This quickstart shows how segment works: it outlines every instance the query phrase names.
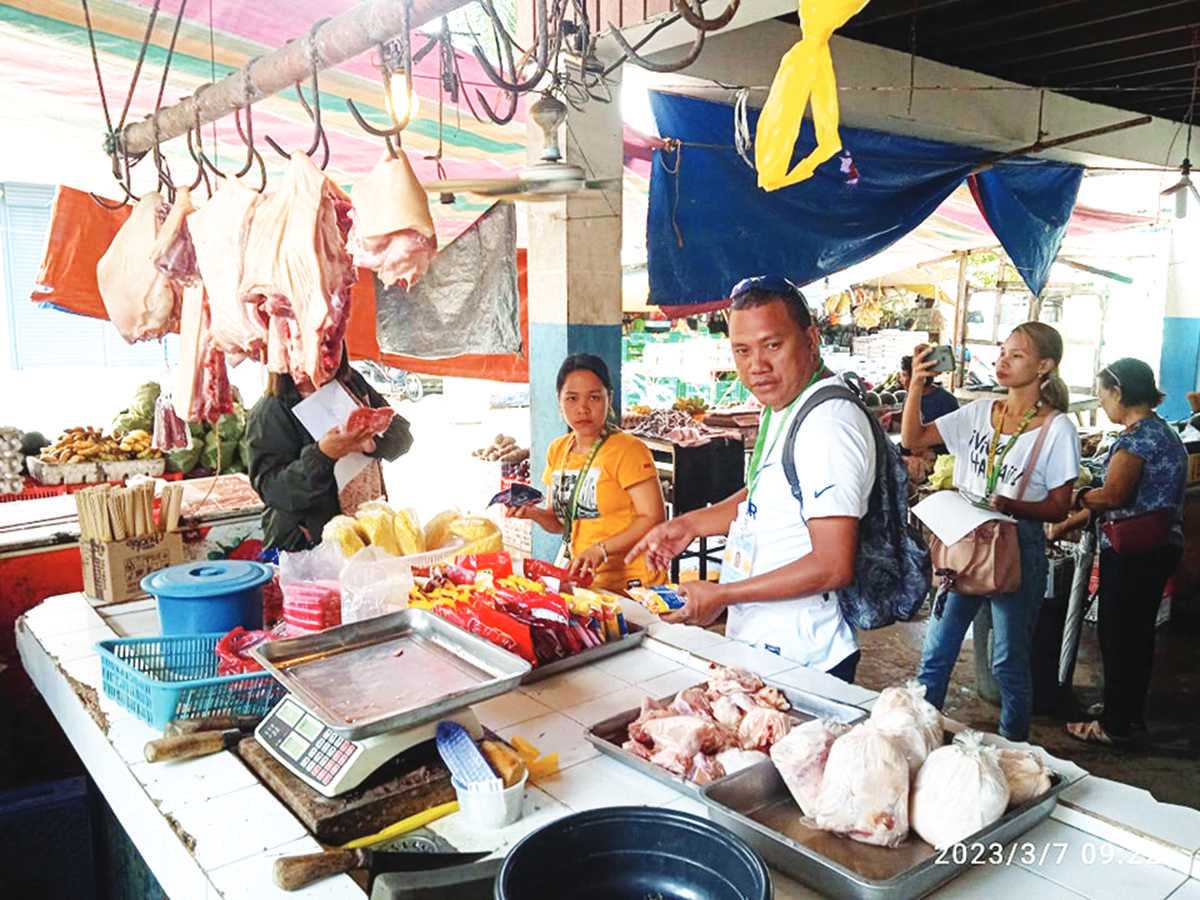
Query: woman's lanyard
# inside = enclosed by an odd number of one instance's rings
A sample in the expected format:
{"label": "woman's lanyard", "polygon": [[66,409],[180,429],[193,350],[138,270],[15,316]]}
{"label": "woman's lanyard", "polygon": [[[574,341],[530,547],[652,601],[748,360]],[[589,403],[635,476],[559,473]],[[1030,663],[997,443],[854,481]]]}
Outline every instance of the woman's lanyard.
{"label": "woman's lanyard", "polygon": [[1002,413],[1000,422],[995,428],[989,447],[987,464],[985,500],[990,498],[995,491],[1004,462],[1008,454],[1028,427],[1030,423],[1040,410],[1042,403],[1040,399],[1025,412],[1016,432],[996,458],[1004,421],[1007,414],[1007,405]]}
{"label": "woman's lanyard", "polygon": [[748,486],[747,503],[751,500],[760,475],[760,466],[764,456],[769,457],[777,443],[791,414],[793,408],[810,387],[820,380],[825,371],[823,363],[818,363],[818,367],[802,390],[781,412],[783,423],[772,439],[769,447],[765,447],[774,410],[768,405],[763,413],[748,469],[746,482]]}
{"label": "woman's lanyard", "polygon": [[601,447],[609,435],[607,430],[595,444],[585,464],[580,470],[570,497],[564,522],[563,537],[563,543],[570,558],[570,546],[573,539],[573,529],[579,497],[583,483],[595,460]]}

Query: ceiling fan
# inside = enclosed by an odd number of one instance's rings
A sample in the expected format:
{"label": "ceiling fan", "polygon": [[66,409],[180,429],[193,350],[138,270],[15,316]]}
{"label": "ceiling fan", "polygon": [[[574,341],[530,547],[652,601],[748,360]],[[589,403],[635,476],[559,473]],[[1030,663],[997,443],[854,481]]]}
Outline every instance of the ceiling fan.
{"label": "ceiling fan", "polygon": [[558,129],[566,119],[567,107],[552,95],[544,94],[530,107],[529,114],[544,133],[544,143],[540,162],[521,168],[514,177],[487,179],[454,179],[431,182],[422,185],[428,193],[441,195],[444,202],[455,193],[469,193],[490,199],[533,202],[559,199],[564,196],[590,190],[612,190],[620,185],[621,178],[589,180],[583,168],[564,162],[558,143]]}
{"label": "ceiling fan", "polygon": [[1200,204],[1200,194],[1190,177],[1191,166],[1190,159],[1185,158],[1180,166],[1181,179],[1175,184],[1162,192],[1161,196],[1174,196],[1175,202],[1175,216],[1180,219],[1185,218],[1187,214],[1187,202],[1189,193],[1195,197],[1196,201]]}

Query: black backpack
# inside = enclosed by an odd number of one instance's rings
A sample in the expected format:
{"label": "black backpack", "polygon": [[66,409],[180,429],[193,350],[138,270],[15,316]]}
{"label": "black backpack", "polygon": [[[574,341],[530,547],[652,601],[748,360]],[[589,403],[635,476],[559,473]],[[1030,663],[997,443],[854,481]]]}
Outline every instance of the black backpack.
{"label": "black backpack", "polygon": [[932,579],[929,551],[920,533],[910,525],[907,500],[908,476],[902,457],[858,395],[848,387],[839,384],[821,388],[805,401],[790,425],[783,450],[783,467],[793,495],[803,507],[803,499],[794,462],[794,448],[799,428],[812,409],[827,401],[838,399],[852,401],[868,419],[874,439],[876,454],[875,483],[870,496],[868,511],[860,521],[853,583],[837,592],[840,609],[847,622],[857,629],[874,629],[913,618],[929,595]]}

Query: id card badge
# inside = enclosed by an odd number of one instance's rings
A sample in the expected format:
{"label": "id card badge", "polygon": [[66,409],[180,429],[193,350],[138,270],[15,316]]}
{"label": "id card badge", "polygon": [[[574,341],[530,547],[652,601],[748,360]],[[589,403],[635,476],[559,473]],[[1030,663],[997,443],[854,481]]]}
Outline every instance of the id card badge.
{"label": "id card badge", "polygon": [[755,540],[749,525],[747,507],[747,503],[743,502],[738,508],[738,514],[728,533],[722,562],[720,583],[728,584],[743,580],[751,576],[754,562]]}

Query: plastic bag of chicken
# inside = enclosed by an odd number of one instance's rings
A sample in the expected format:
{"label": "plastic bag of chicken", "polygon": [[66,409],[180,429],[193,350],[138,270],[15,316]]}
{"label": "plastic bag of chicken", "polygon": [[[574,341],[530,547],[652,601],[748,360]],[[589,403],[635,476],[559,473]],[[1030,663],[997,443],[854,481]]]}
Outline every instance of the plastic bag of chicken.
{"label": "plastic bag of chicken", "polygon": [[814,817],[818,828],[843,835],[859,842],[888,847],[900,846],[909,832],[909,768],[904,754],[894,741],[868,722],[857,726],[834,742],[827,761]]}

